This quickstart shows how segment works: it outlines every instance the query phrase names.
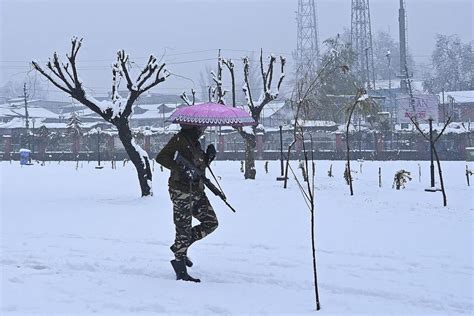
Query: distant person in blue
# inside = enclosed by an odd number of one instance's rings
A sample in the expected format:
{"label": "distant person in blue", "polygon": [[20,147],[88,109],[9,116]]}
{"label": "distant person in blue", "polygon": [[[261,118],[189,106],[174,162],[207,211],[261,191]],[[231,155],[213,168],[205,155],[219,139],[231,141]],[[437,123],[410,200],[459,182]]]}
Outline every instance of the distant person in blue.
{"label": "distant person in blue", "polygon": [[28,165],[26,164],[30,163],[30,150],[26,149],[20,149],[20,164],[23,165]]}

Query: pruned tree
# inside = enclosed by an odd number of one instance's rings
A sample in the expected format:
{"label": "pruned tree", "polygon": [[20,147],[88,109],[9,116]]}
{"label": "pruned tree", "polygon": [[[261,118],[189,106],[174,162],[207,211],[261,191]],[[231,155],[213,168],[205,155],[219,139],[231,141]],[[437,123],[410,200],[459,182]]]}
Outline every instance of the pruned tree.
{"label": "pruned tree", "polygon": [[[71,43],[71,51],[66,56],[68,61],[64,64],[55,51],[46,66],[50,74],[35,61],[32,62],[33,67],[49,80],[52,84],[102,117],[106,121],[117,127],[119,137],[130,159],[136,168],[142,196],[152,195],[152,175],[148,155],[135,141],[132,134],[129,121],[135,101],[143,94],[164,81],[169,76],[164,63],[159,64],[154,56],[150,55],[148,61],[135,80],[131,78],[129,57],[124,50],[117,51],[117,59],[112,68],[112,92],[110,101],[99,101],[85,91],[84,85],[79,76],[76,61],[77,56],[82,44],[82,39],[73,36]],[[127,98],[122,98],[118,93],[118,89],[121,79],[124,79],[129,93]]]}
{"label": "pruned tree", "polygon": [[224,100],[225,94],[228,92],[223,88],[222,75],[222,68],[223,60],[221,56],[221,53],[220,48],[218,54],[217,73],[211,70],[211,77],[214,84],[214,86],[210,86],[209,89],[209,97],[211,101],[216,103],[225,104],[225,98]]}
{"label": "pruned tree", "polygon": [[188,106],[193,105],[194,105],[196,100],[195,96],[196,92],[194,89],[191,89],[191,91],[192,99],[189,99],[189,96],[184,91],[180,96],[180,97]]}
{"label": "pruned tree", "polygon": [[[415,104],[412,87],[410,79],[407,79],[408,87],[409,88],[410,102],[414,115],[409,117],[410,121],[412,122],[416,129],[430,144],[431,154],[434,154],[437,163],[440,182],[441,189],[443,197],[443,205],[447,207],[447,198],[445,190],[444,185],[440,160],[436,148],[436,143],[440,138],[443,134],[448,126],[451,122],[451,116],[448,117],[443,127],[437,136],[433,139],[433,134],[432,127],[433,119],[428,119],[430,127],[430,131],[428,135],[422,130],[419,124],[418,119],[416,115],[416,110],[414,104]],[[433,160],[431,157],[431,176],[432,186],[434,186],[434,171]],[[408,73],[408,69],[405,65],[406,73]]]}
{"label": "pruned tree", "polygon": [[[280,56],[280,73],[275,90],[272,90],[272,84],[274,76],[274,68],[277,60],[274,55],[270,55],[268,63],[265,68],[263,57],[263,50],[261,50],[260,57],[260,67],[262,83],[262,92],[258,101],[254,101],[250,84],[249,73],[250,75],[250,61],[248,57],[243,57],[244,71],[244,83],[243,90],[246,96],[247,104],[248,108],[253,119],[259,124],[260,122],[260,116],[264,106],[277,98],[279,94],[281,85],[285,77],[284,66],[285,68],[286,60],[283,56]],[[255,179],[256,175],[255,162],[256,137],[258,125],[250,127],[242,128],[237,129],[245,141],[245,171],[244,175],[245,179]],[[228,62],[226,65],[229,69],[234,66]]]}
{"label": "pruned tree", "polygon": [[444,183],[442,173],[441,165],[438,153],[436,149],[436,143],[440,138],[443,134],[448,126],[451,122],[451,117],[448,118],[441,130],[435,138],[431,137],[422,130],[415,116],[409,116],[410,119],[419,133],[429,142],[431,147],[437,163],[438,171],[440,182],[441,189],[443,197],[443,205],[447,207],[447,198],[444,186]]}
{"label": "pruned tree", "polygon": [[[260,51],[260,70],[262,82],[262,92],[257,102],[252,98],[251,79],[251,70],[250,60],[247,56],[243,58],[244,81],[243,90],[245,94],[249,111],[252,117],[258,125],[250,127],[236,127],[236,129],[243,138],[245,142],[245,164],[244,179],[256,179],[255,158],[256,136],[261,113],[265,105],[277,98],[279,94],[281,85],[285,76],[284,69],[287,60],[282,56],[280,56],[280,75],[277,83],[274,89],[272,87],[274,76],[274,68],[277,62],[277,58],[271,55],[266,66],[263,60],[263,50]],[[210,101],[218,103],[225,104],[225,96],[227,92],[222,85],[222,69],[224,65],[229,72],[231,79],[232,107],[236,107],[236,94],[235,65],[231,59],[225,59],[221,57],[219,52],[217,73],[212,72],[212,78],[215,85],[209,89]]]}

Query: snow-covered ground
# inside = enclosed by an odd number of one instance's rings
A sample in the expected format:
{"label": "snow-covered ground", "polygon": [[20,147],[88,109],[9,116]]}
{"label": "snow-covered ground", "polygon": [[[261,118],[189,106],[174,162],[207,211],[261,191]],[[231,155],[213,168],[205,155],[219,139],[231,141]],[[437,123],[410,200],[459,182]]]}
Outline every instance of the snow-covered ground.
{"label": "snow-covered ground", "polygon": [[[219,218],[220,225],[214,233],[190,248],[190,255],[195,263],[189,274],[202,279],[200,284],[177,281],[168,260],[172,258],[169,247],[174,237],[171,206],[166,185],[168,173],[154,166],[154,197],[141,199],[135,171],[131,164],[112,170],[109,162],[101,171],[85,161],[77,171],[74,163],[56,163],[20,167],[18,163],[0,162],[1,180],[1,272],[0,315],[7,315],[79,315],[178,314],[315,314],[310,233],[310,214],[293,179],[286,190],[274,179],[280,174],[279,162],[270,162],[270,172],[265,174],[263,162],[257,162],[257,181],[244,181],[239,162],[218,162],[213,163],[213,168],[237,213],[233,213],[211,193],[207,193]],[[423,192],[429,184],[429,162],[419,162],[422,170],[421,183],[418,178],[418,162],[363,162],[362,173],[358,162],[353,161],[355,195],[351,197],[343,178],[344,162],[316,161],[316,228],[319,289],[322,309],[318,314],[353,315],[439,315],[472,314],[474,276],[473,247],[474,183],[467,187],[464,162],[442,162],[449,207],[442,207],[442,194]],[[403,191],[392,189],[393,175],[399,169],[411,170],[413,178]],[[382,167],[383,187],[378,187],[378,167]],[[329,164],[333,164],[333,179],[327,176]],[[296,161],[292,166],[298,171]]]}

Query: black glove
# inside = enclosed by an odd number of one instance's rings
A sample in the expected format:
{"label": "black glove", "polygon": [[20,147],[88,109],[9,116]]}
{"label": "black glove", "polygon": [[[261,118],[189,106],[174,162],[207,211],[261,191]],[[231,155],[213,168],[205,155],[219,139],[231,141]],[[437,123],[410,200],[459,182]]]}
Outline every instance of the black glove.
{"label": "black glove", "polygon": [[198,182],[200,179],[199,175],[195,172],[195,171],[183,168],[184,169],[181,169],[180,177],[192,182]]}
{"label": "black glove", "polygon": [[206,150],[206,154],[207,162],[208,164],[214,160],[216,156],[216,150],[214,145],[213,144],[209,144]]}

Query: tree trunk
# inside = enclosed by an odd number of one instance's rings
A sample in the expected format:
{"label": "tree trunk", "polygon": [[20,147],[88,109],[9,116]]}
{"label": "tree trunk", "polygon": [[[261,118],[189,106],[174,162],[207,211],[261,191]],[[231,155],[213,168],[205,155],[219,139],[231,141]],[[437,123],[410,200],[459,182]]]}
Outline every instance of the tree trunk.
{"label": "tree trunk", "polygon": [[441,166],[438,154],[434,145],[433,143],[433,152],[434,152],[438,168],[440,181],[440,184],[443,197],[443,204],[446,208],[447,204],[447,198],[444,186],[444,183],[442,173]]}
{"label": "tree trunk", "polygon": [[142,194],[142,196],[148,196],[152,195],[152,174],[149,162],[148,154],[137,144],[135,142],[132,135],[131,130],[127,121],[124,122],[119,122],[116,126],[118,130],[119,137],[131,161],[134,165],[137,171],[138,175],[139,182]]}
{"label": "tree trunk", "polygon": [[350,153],[349,136],[349,132],[351,120],[354,111],[357,104],[357,102],[356,102],[351,109],[348,119],[346,127],[346,152],[347,150],[346,158],[347,162],[348,174],[350,190],[350,195],[352,196],[354,195],[353,190],[352,179],[350,163]]}
{"label": "tree trunk", "polygon": [[244,178],[247,179],[255,179],[256,175],[255,162],[255,154],[256,142],[255,137],[253,134],[252,136],[248,136],[248,138],[245,138],[245,169]]}

